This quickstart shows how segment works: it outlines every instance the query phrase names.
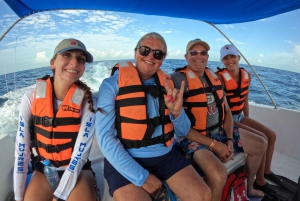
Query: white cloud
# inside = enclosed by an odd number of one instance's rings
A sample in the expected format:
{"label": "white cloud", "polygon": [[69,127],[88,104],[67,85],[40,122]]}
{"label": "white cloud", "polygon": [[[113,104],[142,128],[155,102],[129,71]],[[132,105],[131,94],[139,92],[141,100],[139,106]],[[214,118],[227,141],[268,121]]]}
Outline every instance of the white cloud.
{"label": "white cloud", "polygon": [[174,32],[171,30],[167,30],[169,31],[164,31],[161,33],[166,34],[170,34]]}
{"label": "white cloud", "polygon": [[67,14],[79,16],[83,13],[87,13],[89,11],[85,10],[63,10],[59,12],[64,13],[66,13]]}
{"label": "white cloud", "polygon": [[296,57],[296,60],[300,60],[300,44],[295,44],[294,48],[294,52]]}
{"label": "white cloud", "polygon": [[[225,38],[217,38],[216,41],[220,41],[220,42],[224,43],[224,45],[229,43],[229,41]],[[243,45],[247,43],[239,41],[232,39],[230,39],[231,42],[236,45],[236,44]]]}
{"label": "white cloud", "polygon": [[181,51],[179,50],[175,51],[174,52],[172,51],[168,52],[168,53],[167,57],[170,58],[179,57],[177,56],[182,56],[181,53]]}
{"label": "white cloud", "polygon": [[265,56],[263,54],[259,54],[258,57],[257,63],[258,61],[258,63],[262,63],[262,58]]}
{"label": "white cloud", "polygon": [[40,52],[39,51],[36,55],[35,62],[37,63],[41,63],[48,62],[51,60],[46,56],[46,52],[44,51]]}
{"label": "white cloud", "polygon": [[232,25],[224,25],[224,27],[228,29],[229,28],[234,28],[234,26]]}
{"label": "white cloud", "polygon": [[290,44],[292,44],[294,43],[290,40],[286,40],[284,41]]}
{"label": "white cloud", "polygon": [[55,15],[63,18],[69,18],[70,16],[70,15],[62,13],[58,13]]}

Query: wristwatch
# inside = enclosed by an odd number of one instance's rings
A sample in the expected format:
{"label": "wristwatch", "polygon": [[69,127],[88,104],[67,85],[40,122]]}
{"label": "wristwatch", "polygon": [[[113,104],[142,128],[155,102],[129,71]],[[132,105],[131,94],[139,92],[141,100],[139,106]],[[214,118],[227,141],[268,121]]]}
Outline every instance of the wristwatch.
{"label": "wristwatch", "polygon": [[66,201],[62,199],[57,197],[58,196],[54,196],[54,199],[57,201]]}

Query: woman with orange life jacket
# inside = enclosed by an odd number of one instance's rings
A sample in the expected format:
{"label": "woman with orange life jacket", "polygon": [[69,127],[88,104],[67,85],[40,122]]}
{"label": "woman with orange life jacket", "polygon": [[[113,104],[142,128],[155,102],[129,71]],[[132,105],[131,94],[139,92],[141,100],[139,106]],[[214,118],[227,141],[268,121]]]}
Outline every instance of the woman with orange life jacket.
{"label": "woman with orange life jacket", "polygon": [[138,42],[134,50],[136,66],[129,62],[120,62],[112,69],[112,76],[104,80],[99,88],[98,111],[96,115],[96,133],[98,142],[105,157],[104,166],[104,176],[108,182],[110,195],[117,201],[127,200],[134,201],[150,201],[162,185],[161,180],[165,181],[173,192],[183,201],[188,200],[210,200],[210,190],[202,179],[184,157],[173,147],[174,135],[185,136],[189,129],[190,123],[182,107],[183,84],[180,90],[174,89],[172,81],[160,69],[167,52],[167,46],[163,37],[159,33],[152,32],[143,36]]}
{"label": "woman with orange life jacket", "polygon": [[227,100],[232,112],[234,123],[239,127],[249,131],[265,137],[268,141],[267,150],[262,163],[257,173],[256,177],[255,186],[262,190],[269,188],[267,183],[264,178],[269,179],[277,183],[280,179],[271,171],[271,162],[274,150],[276,138],[276,134],[274,131],[262,124],[249,117],[249,108],[248,99],[249,91],[251,80],[251,74],[244,69],[239,67],[240,56],[235,46],[231,44],[228,44],[223,46],[220,50],[220,58],[226,68],[217,70],[217,73],[222,83],[226,96]]}
{"label": "woman with orange life jacket", "polygon": [[[93,63],[93,57],[86,49],[85,45],[81,41],[74,39],[64,39],[55,48],[53,57],[50,62],[50,66],[54,75],[53,76],[46,76],[37,80],[35,89],[28,91],[22,98],[19,117],[19,127],[16,138],[14,176],[14,191],[16,200],[43,200],[47,201],[62,200],[96,200],[95,189],[95,183],[91,166],[88,156],[91,148],[94,134],[95,109],[93,105],[94,101],[89,87],[78,79],[84,74],[86,62]],[[42,160],[49,159],[53,165],[57,167],[61,179],[57,189],[53,191],[43,173],[43,165]],[[25,184],[30,158],[34,164],[34,171],[26,190]]]}

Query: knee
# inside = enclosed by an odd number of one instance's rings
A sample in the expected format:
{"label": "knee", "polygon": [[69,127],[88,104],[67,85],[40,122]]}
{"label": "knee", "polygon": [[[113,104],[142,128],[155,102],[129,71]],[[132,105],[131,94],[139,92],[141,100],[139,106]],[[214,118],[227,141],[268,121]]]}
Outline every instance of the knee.
{"label": "knee", "polygon": [[227,180],[227,171],[226,167],[222,164],[222,166],[219,166],[215,168],[212,168],[214,169],[210,171],[214,173],[211,176],[211,181],[210,183],[216,187],[218,188],[222,188],[222,190],[225,185]]}
{"label": "knee", "polygon": [[264,138],[259,138],[259,140],[257,140],[256,144],[257,148],[256,151],[257,149],[257,154],[261,155],[265,153],[266,150],[268,145],[268,141]]}
{"label": "knee", "polygon": [[206,188],[201,191],[198,191],[198,195],[199,199],[196,200],[207,201],[211,201],[212,195],[211,189],[207,186],[206,187]]}
{"label": "knee", "polygon": [[268,144],[271,145],[275,145],[276,137],[277,139],[276,133],[272,130],[270,130],[270,131],[267,137],[268,137]]}

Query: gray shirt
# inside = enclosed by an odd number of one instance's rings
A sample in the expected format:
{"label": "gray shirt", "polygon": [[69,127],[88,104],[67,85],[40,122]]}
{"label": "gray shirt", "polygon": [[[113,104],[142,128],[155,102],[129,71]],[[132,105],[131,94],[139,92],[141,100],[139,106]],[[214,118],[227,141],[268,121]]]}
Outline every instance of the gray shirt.
{"label": "gray shirt", "polygon": [[[207,99],[207,118],[206,127],[209,127],[214,125],[218,123],[219,121],[219,114],[215,99],[212,93],[211,92],[207,92],[209,93],[206,93]],[[185,92],[189,91],[188,90],[188,87],[187,80],[184,74],[179,72],[175,72],[171,74],[171,77],[173,81],[174,85],[175,88],[180,89],[181,83],[183,80],[185,83]],[[209,85],[204,76],[199,76],[200,79],[204,87],[208,87]],[[219,128],[217,128],[211,131],[207,131],[207,136],[210,137],[215,134],[219,131]]]}

